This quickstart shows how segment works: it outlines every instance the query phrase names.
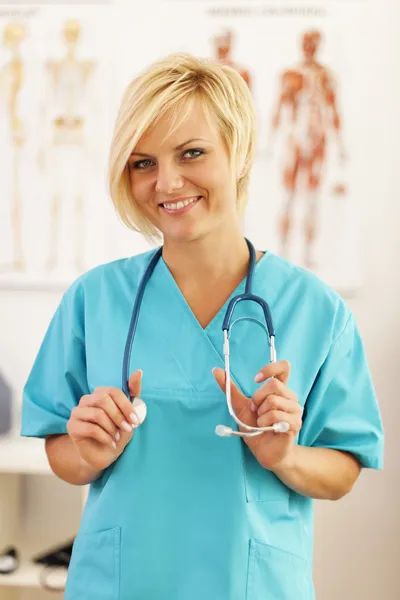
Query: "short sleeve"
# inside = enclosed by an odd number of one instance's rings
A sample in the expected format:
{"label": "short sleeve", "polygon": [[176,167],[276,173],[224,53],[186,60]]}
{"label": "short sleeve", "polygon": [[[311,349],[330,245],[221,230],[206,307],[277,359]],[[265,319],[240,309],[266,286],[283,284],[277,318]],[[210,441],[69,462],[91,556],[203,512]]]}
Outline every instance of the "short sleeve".
{"label": "short sleeve", "polygon": [[383,469],[383,441],[384,437],[380,412],[363,344],[354,317],[351,312],[344,329],[332,344],[306,401],[303,417],[303,424],[299,437],[299,444],[306,446],[323,447],[349,452],[357,458],[363,467],[378,469]]}
{"label": "short sleeve", "polygon": [[67,433],[66,427],[71,411],[79,402],[81,396],[89,393],[87,383],[85,349],[83,333],[83,327],[77,326],[79,308],[76,297],[67,293],[63,298],[50,323],[24,388],[22,404],[21,427],[21,435],[29,437],[44,437],[51,434],[63,434]]}

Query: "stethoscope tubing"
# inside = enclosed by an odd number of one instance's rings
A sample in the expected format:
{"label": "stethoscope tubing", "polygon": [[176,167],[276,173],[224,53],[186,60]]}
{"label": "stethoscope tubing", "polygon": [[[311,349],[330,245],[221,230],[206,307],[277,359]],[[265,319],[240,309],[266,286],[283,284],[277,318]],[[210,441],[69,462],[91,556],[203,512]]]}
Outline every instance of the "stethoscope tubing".
{"label": "stethoscope tubing", "polygon": [[[276,362],[275,339],[275,333],[269,306],[265,300],[252,294],[252,286],[255,269],[256,257],[254,246],[246,239],[250,256],[250,262],[245,287],[245,292],[231,299],[227,308],[222,327],[224,335],[224,353],[226,380],[226,397],[229,413],[238,425],[248,430],[247,432],[235,431],[223,425],[216,426],[216,433],[223,436],[234,435],[245,437],[252,437],[268,431],[288,431],[288,423],[278,423],[270,427],[259,428],[248,425],[239,420],[232,406],[230,385],[231,381],[230,372],[229,337],[233,325],[232,321],[233,313],[238,303],[245,300],[258,303],[261,307],[264,314],[270,349],[270,362]],[[132,349],[140,311],[145,290],[154,269],[162,255],[162,247],[158,247],[146,268],[138,289],[133,308],[125,346],[122,369],[122,389],[126,396],[133,401],[129,388],[129,372]]]}

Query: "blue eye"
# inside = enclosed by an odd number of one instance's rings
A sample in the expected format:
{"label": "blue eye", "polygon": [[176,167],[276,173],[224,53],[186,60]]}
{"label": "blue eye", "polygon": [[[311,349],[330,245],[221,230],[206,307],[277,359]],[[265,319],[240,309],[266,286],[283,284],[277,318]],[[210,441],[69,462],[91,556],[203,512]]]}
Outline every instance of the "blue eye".
{"label": "blue eye", "polygon": [[149,159],[142,159],[144,160],[137,161],[131,164],[131,168],[139,170],[143,170],[147,168],[151,165],[152,161]]}
{"label": "blue eye", "polygon": [[184,157],[186,154],[190,154],[190,158],[196,158],[204,154],[204,150],[203,150],[199,148],[194,148],[185,151],[182,156]]}

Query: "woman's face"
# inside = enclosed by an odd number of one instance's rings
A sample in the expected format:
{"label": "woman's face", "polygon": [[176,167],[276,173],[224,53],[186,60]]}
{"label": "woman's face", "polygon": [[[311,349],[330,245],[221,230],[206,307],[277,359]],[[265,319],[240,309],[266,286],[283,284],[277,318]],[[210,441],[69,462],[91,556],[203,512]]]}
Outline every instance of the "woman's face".
{"label": "woman's face", "polygon": [[236,204],[236,175],[230,167],[228,153],[213,115],[207,119],[200,103],[194,103],[193,108],[185,121],[170,136],[171,116],[167,114],[140,139],[129,160],[129,168],[132,193],[143,215],[164,234],[164,240],[189,241],[199,238],[222,227],[228,227],[238,219]]}

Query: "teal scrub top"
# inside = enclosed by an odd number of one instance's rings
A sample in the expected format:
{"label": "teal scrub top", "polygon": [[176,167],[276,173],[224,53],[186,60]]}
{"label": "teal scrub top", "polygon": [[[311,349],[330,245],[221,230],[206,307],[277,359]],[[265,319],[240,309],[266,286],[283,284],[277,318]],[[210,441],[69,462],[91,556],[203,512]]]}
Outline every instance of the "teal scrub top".
{"label": "teal scrub top", "polygon": [[[162,257],[146,287],[133,346],[129,373],[143,369],[142,397],[148,406],[147,418],[119,458],[92,483],[73,550],[65,595],[65,600],[312,600],[313,500],[295,492],[259,464],[240,437],[220,438],[214,432],[217,424],[236,426],[228,411],[225,398],[214,379],[211,369],[224,366],[222,324],[228,300],[205,330],[199,325]],[[364,467],[382,469],[383,435],[381,419],[368,365],[354,316],[339,295],[312,274],[267,251],[256,265],[252,291],[268,301],[276,331],[277,357],[291,362],[289,385],[304,408],[303,425],[296,442],[304,446],[334,448],[352,453]],[[70,413],[82,396],[101,386],[122,386],[122,361],[136,291],[153,251],[140,255],[99,266],[77,279],[65,293],[47,331],[24,389],[21,433],[25,436],[44,437],[49,434],[65,434]],[[231,370],[234,381],[249,398],[258,387],[253,377],[269,360],[268,340],[262,328],[247,320],[234,325],[231,341]],[[242,301],[235,315],[262,318],[260,305]],[[244,292],[244,280],[231,296]]]}

